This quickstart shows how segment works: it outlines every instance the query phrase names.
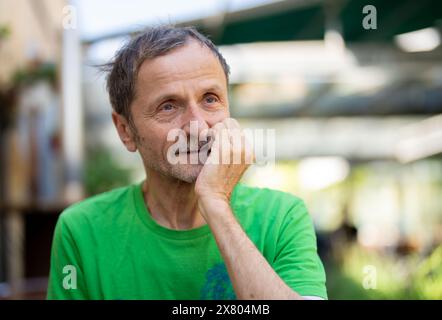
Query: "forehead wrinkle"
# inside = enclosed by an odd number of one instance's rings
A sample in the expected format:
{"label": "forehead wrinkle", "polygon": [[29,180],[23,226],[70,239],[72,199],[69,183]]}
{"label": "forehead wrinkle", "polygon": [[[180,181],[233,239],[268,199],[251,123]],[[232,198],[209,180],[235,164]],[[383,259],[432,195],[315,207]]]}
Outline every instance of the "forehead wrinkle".
{"label": "forehead wrinkle", "polygon": [[193,90],[198,91],[202,89],[207,89],[217,87],[221,90],[225,85],[225,81],[216,76],[217,75],[210,71],[197,74],[191,73],[182,73],[178,75],[171,76],[171,74],[165,71],[158,76],[153,77],[150,81],[140,81],[138,85],[137,92],[141,92],[140,96],[148,95],[152,97],[152,100],[157,100],[157,97],[162,96],[166,94],[171,95],[185,95],[186,91],[190,88]]}
{"label": "forehead wrinkle", "polygon": [[[198,88],[201,81],[202,82],[210,81],[212,85],[219,82],[223,82],[218,84],[221,88],[226,85],[224,70],[218,60],[209,49],[201,46],[197,43],[187,45],[177,49],[168,54],[143,62],[138,73],[138,79],[135,90],[136,96],[153,97],[148,100],[156,100],[158,96],[167,93],[178,93],[177,91],[185,92],[186,85],[189,85]],[[200,62],[197,64],[193,63],[196,61]]]}
{"label": "forehead wrinkle", "polygon": [[211,64],[198,63],[195,67],[195,63],[190,67],[184,66],[180,64],[175,63],[162,66],[157,65],[152,69],[148,73],[147,70],[141,74],[141,78],[145,77],[147,73],[151,83],[157,83],[175,81],[185,81],[197,78],[201,78],[214,77],[212,78],[224,77],[223,71]]}
{"label": "forehead wrinkle", "polygon": [[158,57],[151,60],[147,60],[143,62],[140,68],[138,76],[142,78],[146,76],[156,78],[156,80],[160,81],[164,79],[168,80],[171,78],[186,78],[191,73],[203,74],[206,72],[216,74],[219,76],[225,77],[223,68],[215,55],[207,48],[194,41],[193,41],[184,46],[176,49],[167,54]]}

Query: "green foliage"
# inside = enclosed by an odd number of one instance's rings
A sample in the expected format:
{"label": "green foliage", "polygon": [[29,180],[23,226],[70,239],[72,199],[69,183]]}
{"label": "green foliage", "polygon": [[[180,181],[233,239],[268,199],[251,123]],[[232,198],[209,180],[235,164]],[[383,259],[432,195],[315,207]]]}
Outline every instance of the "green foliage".
{"label": "green foliage", "polygon": [[9,27],[5,25],[0,25],[0,40],[5,39],[9,37],[11,33],[11,31]]}
{"label": "green foliage", "polygon": [[412,289],[416,294],[416,298],[421,299],[442,299],[442,245],[435,249],[429,257],[421,262],[413,276]]}
{"label": "green foliage", "polygon": [[[442,299],[442,246],[437,247],[428,257],[421,260],[418,256],[414,255],[399,257],[389,254],[365,250],[357,246],[353,246],[343,249],[342,257],[339,262],[335,261],[327,266],[328,291],[330,299],[353,299],[357,300],[364,299]],[[375,289],[364,289],[362,284],[365,275],[363,271],[366,265],[374,266],[376,269],[377,284]]]}
{"label": "green foliage", "polygon": [[114,188],[130,184],[130,178],[131,170],[122,167],[114,160],[110,151],[103,146],[99,146],[87,151],[86,159],[85,172],[84,180],[86,192],[88,196],[104,192]]}
{"label": "green foliage", "polygon": [[30,67],[16,71],[13,77],[13,82],[15,86],[28,85],[36,82],[40,80],[45,80],[54,85],[56,81],[56,68],[55,64],[49,63],[44,63],[33,67]]}

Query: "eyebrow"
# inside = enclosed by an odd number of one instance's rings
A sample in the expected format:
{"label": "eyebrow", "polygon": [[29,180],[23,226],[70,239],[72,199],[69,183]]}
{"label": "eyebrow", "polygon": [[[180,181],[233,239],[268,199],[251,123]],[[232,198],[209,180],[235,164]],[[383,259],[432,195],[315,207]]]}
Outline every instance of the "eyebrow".
{"label": "eyebrow", "polygon": [[222,89],[218,84],[214,84],[214,85],[209,86],[203,90],[206,92],[211,91],[216,91],[221,92],[222,90]]}
{"label": "eyebrow", "polygon": [[172,100],[176,100],[179,99],[179,96],[175,94],[169,93],[165,93],[167,94],[164,94],[155,99],[152,104],[154,106],[156,106],[161,103],[164,102]]}
{"label": "eyebrow", "polygon": [[[152,103],[152,107],[154,107],[160,104],[161,103],[172,100],[179,100],[180,98],[180,96],[174,93],[167,93],[160,95],[158,98],[154,99]],[[218,84],[215,84],[208,86],[201,91],[208,92],[214,91],[217,92],[221,92],[222,90],[221,86],[218,85]]]}

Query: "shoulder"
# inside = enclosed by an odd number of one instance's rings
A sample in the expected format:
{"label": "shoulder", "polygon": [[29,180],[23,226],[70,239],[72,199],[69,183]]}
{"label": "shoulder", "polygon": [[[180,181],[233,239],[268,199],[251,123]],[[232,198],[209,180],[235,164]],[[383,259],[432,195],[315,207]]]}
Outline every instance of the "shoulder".
{"label": "shoulder", "polygon": [[288,210],[294,207],[304,205],[303,200],[293,194],[277,190],[267,188],[263,188],[248,186],[239,183],[235,188],[232,197],[232,201],[235,206],[255,206],[276,207],[282,210],[286,209]]}
{"label": "shoulder", "polygon": [[247,186],[243,184],[238,184],[235,188],[232,197],[232,206],[239,217],[243,219],[248,220],[247,218],[263,220],[273,220],[280,222],[296,219],[310,219],[308,212],[303,200],[293,194],[277,190],[266,188],[262,188]]}
{"label": "shoulder", "polygon": [[86,222],[101,220],[105,219],[107,220],[112,219],[112,216],[121,213],[123,208],[129,208],[133,201],[132,193],[135,186],[131,185],[111,190],[91,197],[71,205],[62,212],[59,218],[59,222],[72,226],[84,224]]}

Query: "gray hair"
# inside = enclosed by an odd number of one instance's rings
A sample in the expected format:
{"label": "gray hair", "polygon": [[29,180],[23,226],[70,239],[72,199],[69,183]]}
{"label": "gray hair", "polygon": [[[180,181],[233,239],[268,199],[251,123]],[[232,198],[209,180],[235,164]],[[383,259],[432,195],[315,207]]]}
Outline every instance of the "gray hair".
{"label": "gray hair", "polygon": [[223,69],[228,83],[229,73],[229,67],[224,58],[210,39],[200,33],[193,27],[177,27],[169,25],[162,25],[145,29],[133,38],[117,52],[112,61],[101,66],[103,71],[107,72],[107,89],[112,107],[117,113],[124,116],[131,122],[130,106],[135,96],[135,85],[139,69],[145,60],[154,58],[166,54],[173,49],[185,45],[189,39],[194,39],[211,50],[218,59]]}

